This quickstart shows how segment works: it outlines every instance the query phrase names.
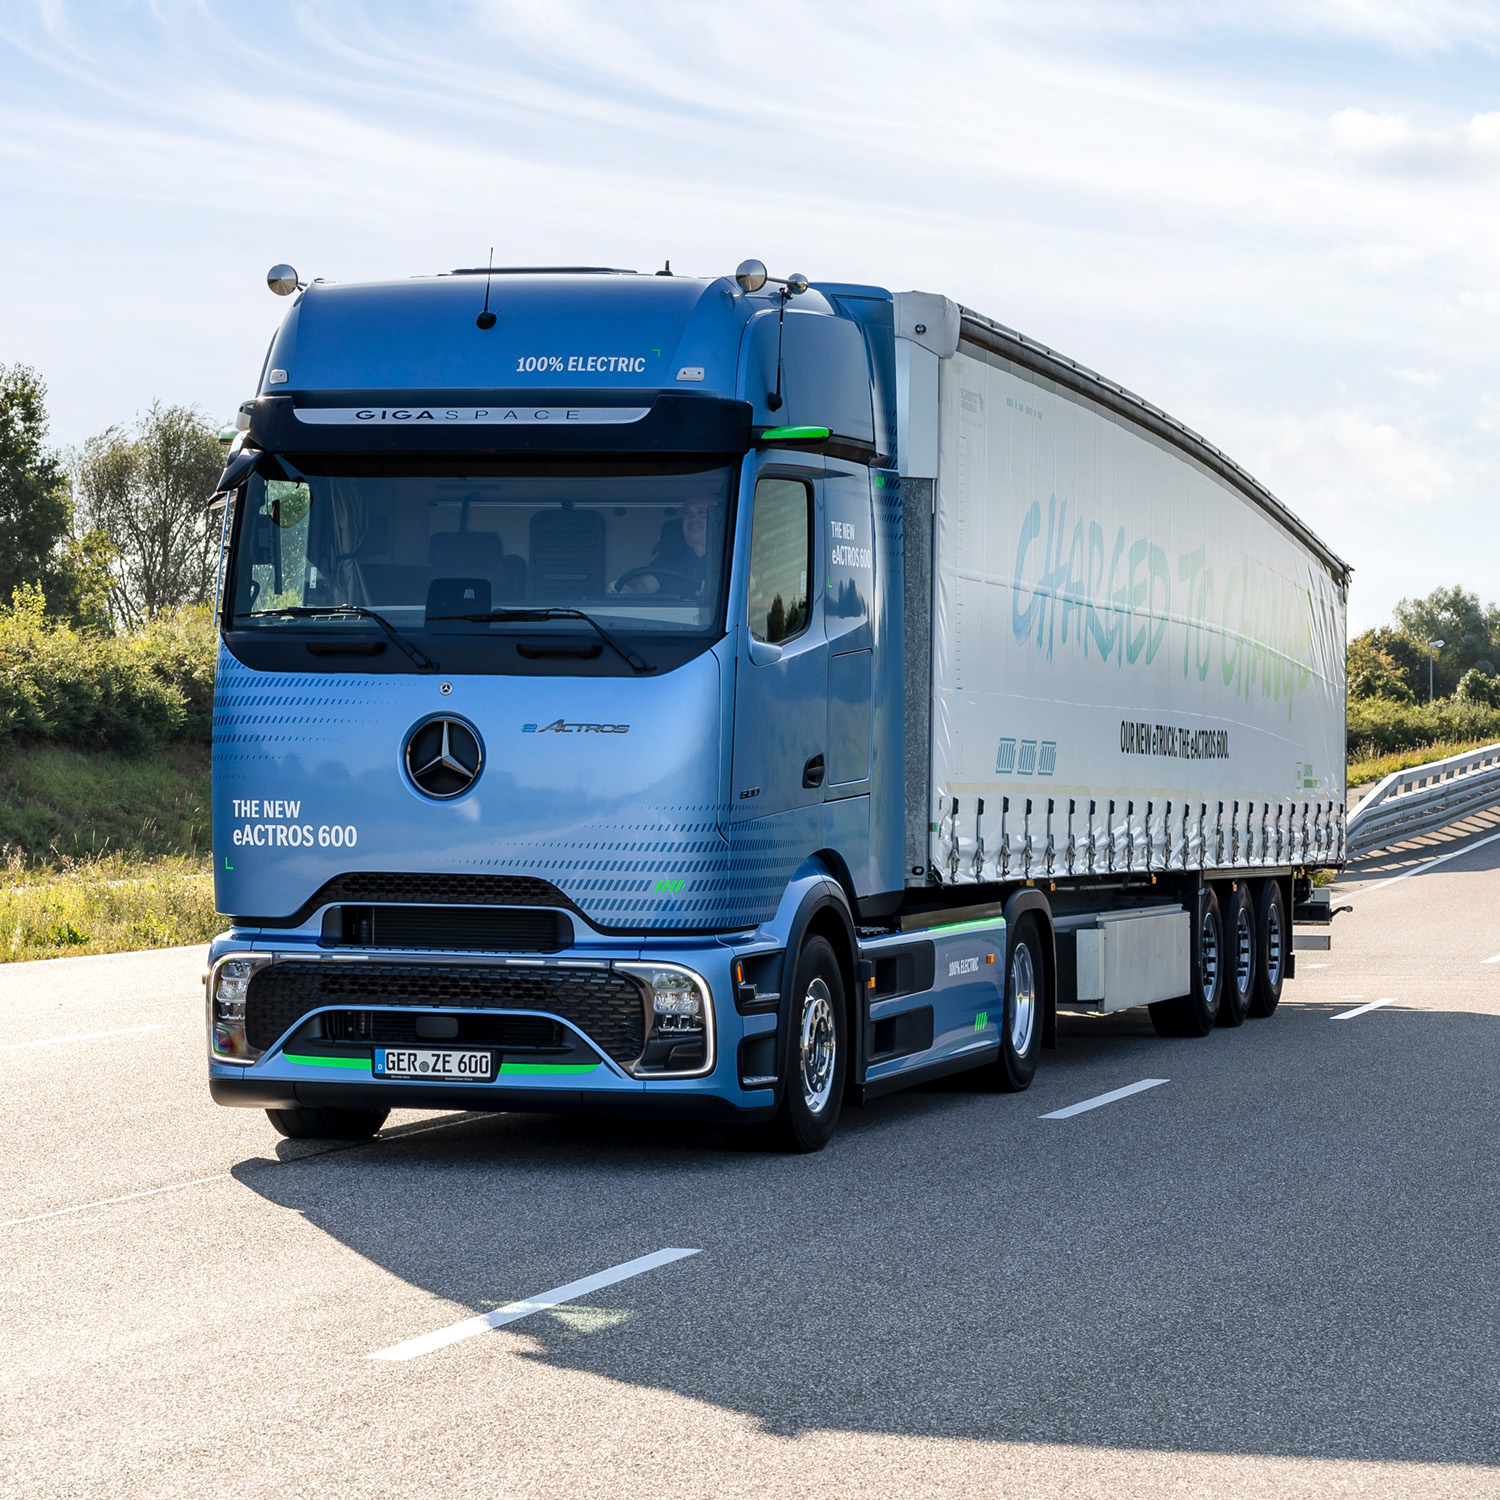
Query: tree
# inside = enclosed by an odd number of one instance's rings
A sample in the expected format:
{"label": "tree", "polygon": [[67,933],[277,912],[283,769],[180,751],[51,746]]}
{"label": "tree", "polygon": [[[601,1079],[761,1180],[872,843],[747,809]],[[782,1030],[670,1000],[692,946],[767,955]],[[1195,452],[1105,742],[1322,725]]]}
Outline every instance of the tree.
{"label": "tree", "polygon": [[110,609],[117,621],[132,630],[165,610],[208,601],[214,584],[219,527],[204,509],[224,461],[215,428],[194,408],[154,404],[130,431],[115,425],[88,441],[73,462],[75,499],[87,524],[105,533],[115,549],[111,562]]}
{"label": "tree", "polygon": [[40,587],[50,613],[80,627],[107,631],[109,620],[106,604],[109,545],[107,538],[91,531],[72,536],[74,516],[63,465],[57,454],[46,448],[45,385],[33,369],[19,364],[0,368],[0,599],[10,599],[18,588]]}
{"label": "tree", "polygon": [[1388,630],[1370,630],[1349,641],[1346,658],[1349,698],[1354,699],[1383,699],[1408,703],[1414,701],[1414,695],[1401,663],[1389,648],[1390,641],[1384,646],[1377,641],[1378,636],[1390,637],[1398,633]]}
{"label": "tree", "polygon": [[1437,589],[1423,599],[1399,601],[1393,612],[1400,629],[1419,644],[1423,655],[1421,685],[1413,684],[1420,698],[1426,696],[1426,655],[1429,642],[1441,639],[1445,646],[1434,656],[1434,679],[1437,696],[1451,696],[1460,678],[1475,664],[1495,661],[1500,644],[1500,610],[1493,604],[1482,607],[1478,595],[1456,585]]}
{"label": "tree", "polygon": [[[1366,631],[1349,642],[1347,659],[1351,684],[1351,696],[1386,696],[1405,702],[1410,697],[1425,700],[1427,692],[1427,655],[1425,647],[1401,630],[1386,626]],[[1383,680],[1381,674],[1393,667],[1405,692],[1394,686],[1389,692],[1354,693],[1353,681],[1356,673],[1377,668],[1376,680]]]}

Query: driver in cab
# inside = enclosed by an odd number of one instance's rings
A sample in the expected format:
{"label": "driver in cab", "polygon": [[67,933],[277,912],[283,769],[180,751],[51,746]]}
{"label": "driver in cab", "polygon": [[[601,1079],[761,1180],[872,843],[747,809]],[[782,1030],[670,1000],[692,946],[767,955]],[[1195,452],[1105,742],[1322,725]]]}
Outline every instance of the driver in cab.
{"label": "driver in cab", "polygon": [[678,524],[668,522],[663,526],[661,536],[653,550],[651,562],[643,568],[629,570],[618,582],[614,591],[621,593],[669,594],[687,598],[702,597],[708,579],[710,534],[718,515],[718,506],[707,496],[689,496],[683,503]]}

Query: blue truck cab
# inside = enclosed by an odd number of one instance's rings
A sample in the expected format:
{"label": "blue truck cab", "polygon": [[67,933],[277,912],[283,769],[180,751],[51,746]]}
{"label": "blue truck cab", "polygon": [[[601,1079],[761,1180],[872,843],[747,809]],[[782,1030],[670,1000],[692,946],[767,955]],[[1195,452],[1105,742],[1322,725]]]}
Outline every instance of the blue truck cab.
{"label": "blue truck cab", "polygon": [[958,912],[923,899],[927,870],[908,870],[907,632],[893,296],[877,287],[776,282],[751,262],[734,278],[600,271],[467,271],[375,285],[296,284],[220,486],[227,503],[213,753],[216,904],[234,925],[212,945],[207,980],[210,1091],[221,1104],[264,1108],[284,1134],[360,1137],[398,1107],[620,1113],[768,1124],[795,1150],[826,1142],[844,1103],[963,1067],[990,1066],[1003,1086],[1025,1087],[1048,1025],[1044,949],[1021,904]]}

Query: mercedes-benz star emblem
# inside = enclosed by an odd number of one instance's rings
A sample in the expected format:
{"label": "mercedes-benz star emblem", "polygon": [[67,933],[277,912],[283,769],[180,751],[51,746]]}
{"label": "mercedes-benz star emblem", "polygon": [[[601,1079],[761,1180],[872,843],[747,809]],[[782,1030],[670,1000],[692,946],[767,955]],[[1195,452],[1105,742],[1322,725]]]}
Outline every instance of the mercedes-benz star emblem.
{"label": "mercedes-benz star emblem", "polygon": [[477,732],[461,719],[441,717],[424,722],[410,735],[405,752],[406,766],[412,782],[422,793],[436,800],[447,800],[460,796],[476,782],[482,769],[483,755]]}

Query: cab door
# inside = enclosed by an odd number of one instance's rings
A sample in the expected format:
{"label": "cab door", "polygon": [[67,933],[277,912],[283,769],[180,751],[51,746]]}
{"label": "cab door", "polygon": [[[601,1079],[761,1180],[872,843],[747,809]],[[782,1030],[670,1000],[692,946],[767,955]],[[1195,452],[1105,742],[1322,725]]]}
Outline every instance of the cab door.
{"label": "cab door", "polygon": [[828,664],[820,610],[816,610],[817,548],[817,497],[814,483],[806,478],[763,474],[756,482],[752,503],[746,614],[736,675],[731,819],[732,823],[821,804],[827,775],[826,755]]}

